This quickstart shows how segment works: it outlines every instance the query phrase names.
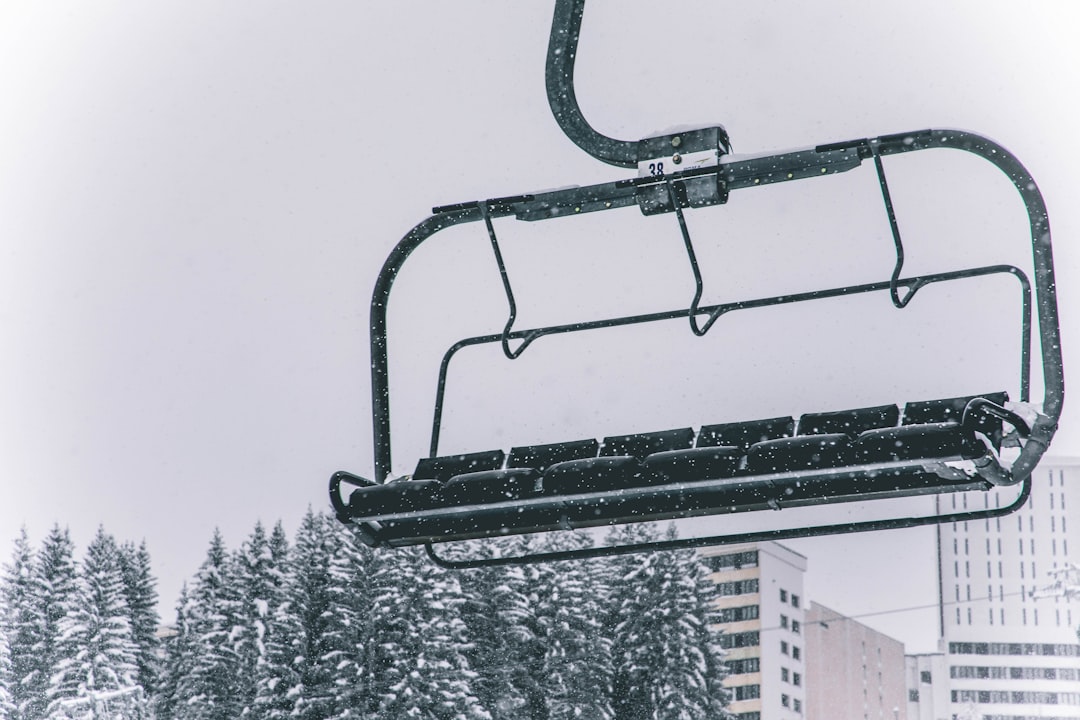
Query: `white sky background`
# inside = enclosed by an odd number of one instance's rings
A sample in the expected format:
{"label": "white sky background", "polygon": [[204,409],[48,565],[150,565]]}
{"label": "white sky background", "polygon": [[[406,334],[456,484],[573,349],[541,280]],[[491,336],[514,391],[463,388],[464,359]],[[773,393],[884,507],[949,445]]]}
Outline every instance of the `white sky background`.
{"label": "white sky background", "polygon": [[[628,177],[582,153],[561,134],[547,107],[542,77],[553,2],[333,3],[0,3],[0,541],[9,542],[25,524],[36,542],[55,521],[69,526],[81,549],[100,523],[121,539],[148,540],[167,617],[182,581],[196,571],[215,525],[235,548],[259,518],[294,528],[307,506],[325,509],[325,480],[337,468],[371,473],[367,306],[378,269],[394,244],[435,205]],[[586,118],[606,135],[631,140],[676,125],[723,122],[740,153],[760,153],[929,127],[968,129],[995,139],[1018,156],[1039,183],[1051,212],[1067,360],[1075,355],[1080,267],[1076,124],[1080,12],[1075,2],[906,2],[901,9],[843,0],[820,3],[592,0],[585,12],[576,87]],[[589,352],[583,371],[534,345],[540,394],[504,401],[504,366],[480,366],[496,403],[471,386],[448,421],[445,449],[476,449],[721,421],[699,399],[718,392],[732,414],[821,410],[986,390],[1013,367],[1011,285],[939,297],[961,304],[954,319],[930,300],[902,320],[857,309],[838,311],[830,325],[797,313],[729,329],[751,356],[779,359],[778,367],[739,366],[747,375],[673,364],[668,339],[613,363]],[[888,279],[893,249],[869,165],[819,195],[807,180],[761,196],[736,191],[727,207],[689,214],[712,300],[807,288],[823,283]],[[521,311],[519,325],[686,306],[693,289],[673,217],[643,219],[633,210],[536,225],[498,223]],[[408,328],[391,345],[401,443],[394,469],[406,473],[424,446],[434,362],[449,339],[501,329],[506,307],[482,229],[474,224],[417,254],[396,287],[390,327]],[[887,161],[903,230],[939,227],[941,243],[908,241],[911,271],[1025,259],[1029,249],[997,256],[988,231],[1013,226],[1022,205],[988,166],[932,157]],[[810,597],[849,615],[934,603],[936,594],[932,530],[792,542],[810,558]],[[821,365],[854,319],[865,320],[875,340],[901,343],[878,351],[864,339],[866,367]],[[935,612],[867,619],[918,651],[933,650]],[[679,405],[666,384],[620,376],[641,357],[673,376]],[[1080,419],[1068,401],[1054,454],[1077,453]],[[908,320],[933,329],[904,345],[890,323]],[[552,401],[553,391],[598,404],[574,412]],[[928,384],[927,396],[893,376],[902,368]],[[981,368],[979,343],[1001,353]],[[788,243],[793,226],[813,239]],[[438,335],[463,315],[462,332]],[[953,216],[964,207],[976,233]],[[765,219],[789,226],[756,232]]]}

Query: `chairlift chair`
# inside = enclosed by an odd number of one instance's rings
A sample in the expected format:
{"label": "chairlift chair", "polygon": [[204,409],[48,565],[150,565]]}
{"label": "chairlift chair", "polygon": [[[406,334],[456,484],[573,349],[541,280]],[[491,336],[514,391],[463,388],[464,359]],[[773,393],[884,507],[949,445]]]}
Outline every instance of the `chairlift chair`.
{"label": "chairlift chair", "polygon": [[[557,0],[547,61],[547,91],[552,111],[568,137],[594,157],[615,166],[639,169],[638,176],[605,183],[438,207],[397,244],[379,274],[371,301],[370,329],[375,480],[340,471],[330,479],[330,501],[339,520],[353,525],[370,546],[425,546],[432,559],[450,568],[591,557],[638,551],[907,527],[1001,516],[1022,507],[1031,490],[1031,473],[1049,446],[1060,416],[1064,391],[1049,223],[1044,201],[1031,175],[1011,153],[987,138],[958,130],[923,130],[848,141],[751,158],[731,158],[727,134],[719,125],[626,142],[602,136],[583,119],[573,91],[573,70],[584,0]],[[822,408],[822,412],[673,429],[643,428],[636,434],[590,438],[553,438],[550,443],[440,456],[438,448],[448,367],[460,349],[480,345],[500,345],[507,359],[514,360],[542,337],[685,319],[694,335],[705,335],[719,318],[732,312],[869,293],[887,293],[895,307],[903,310],[923,287],[1003,274],[1018,282],[1022,307],[1019,396],[1014,404],[1000,387],[976,396],[912,398],[905,403],[855,408]],[[725,203],[731,193],[774,183],[799,182],[852,170],[872,161],[896,250],[895,266],[888,280],[702,306],[703,282],[685,212]],[[674,214],[696,284],[690,306],[658,312],[529,329],[515,329],[516,303],[493,221],[501,217],[533,222],[636,207],[645,215]],[[419,460],[412,475],[392,480],[387,308],[393,283],[409,254],[437,232],[465,223],[482,223],[494,253],[510,313],[503,329],[454,343],[443,357],[438,378],[429,456]],[[1028,271],[1012,265],[992,265],[903,276],[904,249],[882,160],[890,155],[954,149],[978,156],[1004,172],[1018,192],[1029,219],[1032,264]],[[483,538],[699,516],[768,511],[854,501],[994,489],[1015,484],[1019,492],[1008,506],[944,513],[661,540],[622,546],[589,547],[524,556],[449,559],[436,553],[435,545]],[[1030,395],[1032,329],[1038,329],[1044,399],[1033,405]],[[1022,447],[1010,464],[999,453],[1010,439]]]}

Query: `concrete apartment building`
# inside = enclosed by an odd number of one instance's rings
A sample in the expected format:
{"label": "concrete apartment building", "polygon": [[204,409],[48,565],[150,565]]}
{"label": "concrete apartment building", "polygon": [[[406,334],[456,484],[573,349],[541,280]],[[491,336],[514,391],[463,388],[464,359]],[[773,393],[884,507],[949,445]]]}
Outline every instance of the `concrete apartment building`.
{"label": "concrete apartment building", "polygon": [[733,691],[731,709],[737,720],[801,720],[806,717],[806,650],[803,578],[807,565],[805,557],[775,542],[765,542],[756,544],[703,548],[700,552],[719,591],[718,607],[730,674],[724,684]]}
{"label": "concrete apartment building", "polygon": [[812,603],[805,616],[804,634],[806,639],[806,703],[808,720],[906,720],[908,711],[904,645],[897,640],[817,603]]}
{"label": "concrete apartment building", "polygon": [[[912,686],[911,718],[930,720],[1080,720],[1080,645],[1076,636],[1080,621],[1080,600],[1045,596],[1039,591],[1051,583],[1051,572],[1080,558],[1080,458],[1045,462],[1034,472],[1031,499],[1020,511],[994,520],[971,521],[938,526],[939,585],[942,662],[948,671],[945,679],[928,666],[927,682]],[[939,682],[948,681],[948,706],[925,710],[921,705],[940,702]],[[940,511],[963,508],[964,497],[939,497]]]}

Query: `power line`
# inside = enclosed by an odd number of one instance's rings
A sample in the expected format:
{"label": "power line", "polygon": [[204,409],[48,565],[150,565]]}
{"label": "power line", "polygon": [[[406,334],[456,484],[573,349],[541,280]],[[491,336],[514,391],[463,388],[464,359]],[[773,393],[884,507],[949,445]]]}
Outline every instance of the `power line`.
{"label": "power line", "polygon": [[[802,621],[803,625],[814,624],[828,625],[830,623],[894,614],[939,608],[939,603],[935,602],[931,604],[914,605],[849,615],[838,615],[834,617],[820,620]],[[989,601],[994,601],[995,597],[1001,599],[1015,597],[1025,594],[1018,591],[1008,593],[1003,593],[996,595],[978,597],[967,600],[953,601],[944,601],[940,603],[941,607]],[[761,627],[760,632],[791,629],[779,625],[768,627]]]}

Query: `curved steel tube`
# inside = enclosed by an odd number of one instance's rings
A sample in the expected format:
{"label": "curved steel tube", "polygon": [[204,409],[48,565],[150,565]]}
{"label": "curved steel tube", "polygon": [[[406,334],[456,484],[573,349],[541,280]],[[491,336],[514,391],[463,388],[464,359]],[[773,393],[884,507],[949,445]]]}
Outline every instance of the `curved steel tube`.
{"label": "curved steel tube", "polygon": [[578,146],[593,157],[611,165],[628,168],[635,167],[637,163],[637,142],[613,139],[596,131],[585,119],[578,104],[574,87],[574,70],[582,17],[585,0],[556,0],[546,62],[546,88],[550,108],[557,122],[566,135]]}

